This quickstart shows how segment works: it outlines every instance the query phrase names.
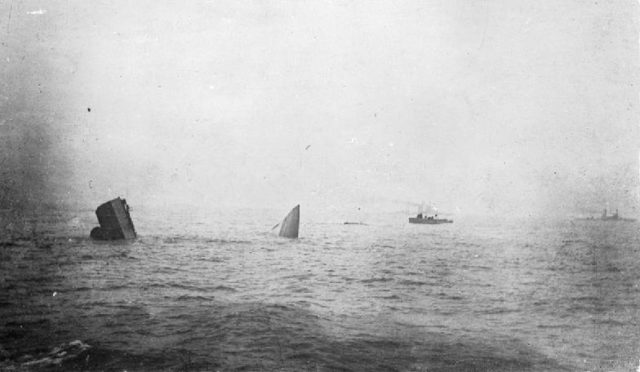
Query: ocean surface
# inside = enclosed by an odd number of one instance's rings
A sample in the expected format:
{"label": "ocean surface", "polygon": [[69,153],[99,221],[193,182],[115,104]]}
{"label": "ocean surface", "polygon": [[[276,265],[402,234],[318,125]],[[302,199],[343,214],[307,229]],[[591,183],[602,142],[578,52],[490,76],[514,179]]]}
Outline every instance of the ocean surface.
{"label": "ocean surface", "polygon": [[[345,225],[338,221],[316,219],[302,207],[300,240],[280,239],[272,228],[289,210],[217,214],[213,217],[195,213],[151,214],[134,208],[131,213],[140,238],[130,243],[91,242],[87,235],[96,222],[93,211],[53,212],[23,219],[21,227],[30,233],[0,243],[0,370],[227,371],[637,371],[640,359],[640,223],[633,222],[514,220],[459,218],[447,225],[409,225],[404,214],[382,215],[365,225]],[[75,351],[67,346],[76,340],[87,347]]]}

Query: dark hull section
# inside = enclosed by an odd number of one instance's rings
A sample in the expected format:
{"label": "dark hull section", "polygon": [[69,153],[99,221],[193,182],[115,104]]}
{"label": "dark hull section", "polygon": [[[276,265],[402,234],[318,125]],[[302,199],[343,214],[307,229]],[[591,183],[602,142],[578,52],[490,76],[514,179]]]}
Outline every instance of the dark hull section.
{"label": "dark hull section", "polygon": [[100,226],[91,230],[90,237],[97,240],[112,240],[135,239],[137,235],[129,212],[129,207],[124,199],[117,198],[99,206],[96,211]]}
{"label": "dark hull section", "polygon": [[409,218],[409,223],[416,224],[440,224],[453,223],[453,221],[452,220],[444,219],[437,219],[417,218]]}

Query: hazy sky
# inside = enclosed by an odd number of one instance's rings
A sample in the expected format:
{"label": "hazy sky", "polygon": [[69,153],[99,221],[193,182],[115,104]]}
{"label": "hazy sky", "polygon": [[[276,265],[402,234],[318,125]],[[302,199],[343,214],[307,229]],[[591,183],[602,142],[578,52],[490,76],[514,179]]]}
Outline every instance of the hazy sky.
{"label": "hazy sky", "polygon": [[638,4],[634,1],[444,0],[398,1],[44,1],[5,1],[0,4],[0,119],[3,207],[19,208],[15,200],[87,203],[88,209],[119,194],[135,205],[263,206],[287,209],[298,203],[316,210],[364,208],[402,209],[402,201],[427,202],[457,213],[588,213],[609,206],[635,215],[639,189],[638,72]]}

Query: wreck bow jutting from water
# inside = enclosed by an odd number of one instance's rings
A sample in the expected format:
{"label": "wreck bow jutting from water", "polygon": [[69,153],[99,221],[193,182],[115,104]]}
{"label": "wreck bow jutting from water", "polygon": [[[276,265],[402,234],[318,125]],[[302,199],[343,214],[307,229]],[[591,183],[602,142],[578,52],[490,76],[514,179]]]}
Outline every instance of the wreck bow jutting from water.
{"label": "wreck bow jutting from water", "polygon": [[300,205],[297,205],[292,209],[282,222],[280,231],[278,236],[289,238],[298,238],[299,231],[300,217]]}
{"label": "wreck bow jutting from water", "polygon": [[101,205],[96,209],[96,213],[100,226],[93,229],[90,234],[91,238],[98,240],[106,240],[135,239],[137,235],[130,214],[130,210],[126,200],[119,197]]}

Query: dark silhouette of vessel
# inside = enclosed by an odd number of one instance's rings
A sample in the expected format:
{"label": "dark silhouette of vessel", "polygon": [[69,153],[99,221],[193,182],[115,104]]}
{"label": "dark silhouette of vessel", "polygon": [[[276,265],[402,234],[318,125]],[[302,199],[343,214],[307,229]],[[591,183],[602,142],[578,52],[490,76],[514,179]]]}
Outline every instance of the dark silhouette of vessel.
{"label": "dark silhouette of vessel", "polygon": [[616,209],[615,213],[611,215],[608,215],[606,207],[603,211],[602,215],[598,218],[596,217],[580,218],[577,220],[596,221],[609,221],[614,222],[618,221],[629,222],[636,221],[636,219],[630,218],[623,218],[619,216],[618,209]]}
{"label": "dark silhouette of vessel", "polygon": [[606,221],[635,221],[635,219],[625,218],[620,217],[617,208],[613,215],[608,215],[607,213],[607,209],[605,208],[602,215],[600,219]]}
{"label": "dark silhouette of vessel", "polygon": [[409,223],[416,224],[438,224],[453,223],[453,220],[445,219],[438,218],[438,215],[432,216],[423,215],[422,213],[419,213],[415,218],[411,217],[409,219]]}

